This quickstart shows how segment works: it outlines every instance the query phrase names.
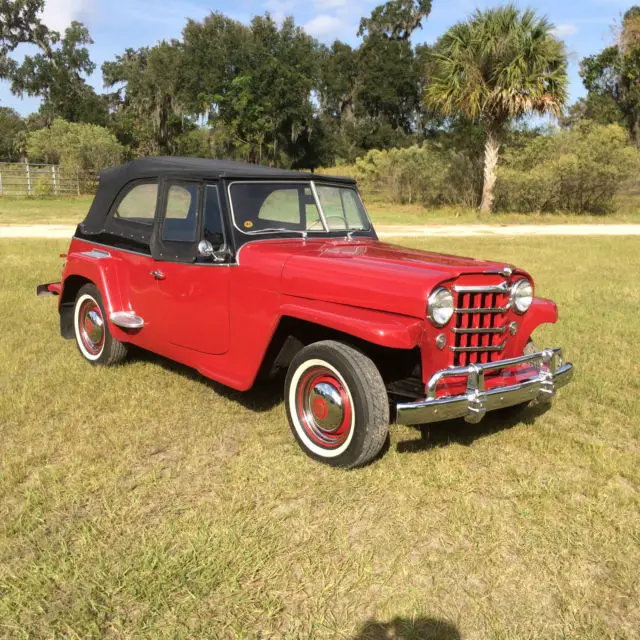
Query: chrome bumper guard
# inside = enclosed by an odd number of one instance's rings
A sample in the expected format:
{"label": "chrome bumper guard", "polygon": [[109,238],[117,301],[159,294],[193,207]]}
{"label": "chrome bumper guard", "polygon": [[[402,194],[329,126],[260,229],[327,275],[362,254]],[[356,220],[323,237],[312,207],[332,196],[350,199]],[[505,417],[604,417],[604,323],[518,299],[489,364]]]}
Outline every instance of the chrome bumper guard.
{"label": "chrome bumper guard", "polygon": [[[427,387],[427,399],[416,402],[397,404],[397,424],[408,425],[425,424],[464,417],[467,422],[476,424],[481,421],[486,412],[535,401],[539,403],[550,402],[557,389],[569,383],[573,376],[573,364],[563,364],[561,348],[546,349],[542,352],[487,364],[474,364],[462,367],[454,367],[437,372],[430,380]],[[532,364],[539,368],[536,376],[514,385],[494,388],[485,391],[485,374],[502,370],[522,364]],[[467,376],[467,392],[461,395],[436,398],[437,385],[444,379]]]}

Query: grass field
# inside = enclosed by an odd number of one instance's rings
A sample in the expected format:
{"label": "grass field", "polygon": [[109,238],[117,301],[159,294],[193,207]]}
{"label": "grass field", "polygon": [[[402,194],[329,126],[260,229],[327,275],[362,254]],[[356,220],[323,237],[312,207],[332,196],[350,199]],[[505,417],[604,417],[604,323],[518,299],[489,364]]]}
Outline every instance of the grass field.
{"label": "grass field", "polygon": [[[365,199],[368,211],[374,223],[379,225],[398,224],[412,225],[433,224],[541,224],[640,223],[640,197],[628,198],[618,213],[602,216],[550,214],[545,215],[523,214],[497,214],[490,216],[480,215],[476,210],[455,208],[444,208],[430,209],[415,205],[398,205]],[[0,225],[31,224],[78,224],[86,216],[92,201],[92,197],[85,196],[77,198],[0,198]]]}
{"label": "grass field", "polygon": [[35,285],[58,278],[64,241],[0,241],[0,636],[14,638],[321,638],[370,639],[637,638],[640,627],[640,290],[635,279],[640,271],[640,244],[636,238],[573,238],[558,242],[534,239],[440,239],[411,245],[514,262],[535,274],[539,293],[559,302],[562,321],[539,332],[539,343],[563,346],[578,369],[574,383],[560,393],[552,411],[505,425],[490,419],[476,427],[457,422],[420,431],[393,426],[388,454],[365,469],[345,473],[310,462],[297,448],[287,426],[279,387],[263,388],[244,394],[228,391],[183,368],[147,355],[114,369],[95,369],[81,360],[74,343],[59,339],[54,299],[35,299]]}

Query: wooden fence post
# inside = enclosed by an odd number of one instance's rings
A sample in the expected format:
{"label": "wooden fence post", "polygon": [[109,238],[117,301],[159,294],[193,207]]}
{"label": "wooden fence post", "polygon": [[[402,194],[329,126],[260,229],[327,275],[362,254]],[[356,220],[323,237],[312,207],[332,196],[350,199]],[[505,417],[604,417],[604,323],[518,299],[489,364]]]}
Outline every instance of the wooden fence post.
{"label": "wooden fence post", "polygon": [[2,175],[1,169],[0,171],[0,195],[4,194],[3,193]]}
{"label": "wooden fence post", "polygon": [[56,165],[52,165],[52,180],[54,195],[58,196],[58,188],[56,174]]}
{"label": "wooden fence post", "polygon": [[77,185],[77,195],[79,196],[81,195],[80,190],[80,179],[79,170],[77,167],[76,171]]}
{"label": "wooden fence post", "polygon": [[31,177],[30,166],[28,162],[27,162],[25,166],[26,166],[27,187],[27,192],[28,196],[32,196],[31,181]]}

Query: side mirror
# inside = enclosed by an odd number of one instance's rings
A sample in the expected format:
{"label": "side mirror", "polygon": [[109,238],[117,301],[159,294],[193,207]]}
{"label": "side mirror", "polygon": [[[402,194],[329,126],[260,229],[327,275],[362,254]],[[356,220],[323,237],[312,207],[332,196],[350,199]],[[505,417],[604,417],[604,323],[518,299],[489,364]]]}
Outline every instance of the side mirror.
{"label": "side mirror", "polygon": [[198,253],[199,257],[213,257],[215,252],[212,244],[207,240],[201,240],[198,246]]}
{"label": "side mirror", "polygon": [[198,253],[199,257],[212,259],[216,263],[222,263],[226,261],[230,255],[230,252],[228,248],[224,248],[220,251],[216,251],[213,246],[212,243],[207,240],[201,240],[198,246]]}

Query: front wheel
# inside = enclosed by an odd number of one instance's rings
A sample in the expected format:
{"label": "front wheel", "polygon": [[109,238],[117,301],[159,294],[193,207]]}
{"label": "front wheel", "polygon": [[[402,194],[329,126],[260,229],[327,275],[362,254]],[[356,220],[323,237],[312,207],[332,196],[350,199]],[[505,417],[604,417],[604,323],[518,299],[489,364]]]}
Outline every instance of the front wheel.
{"label": "front wheel", "polygon": [[289,368],[285,384],[285,405],[292,432],[303,451],[313,459],[338,467],[352,468],[364,465],[369,462],[380,452],[388,435],[389,421],[389,406],[387,393],[381,375],[372,360],[359,351],[345,344],[334,341],[324,341],[308,345],[296,355]]}

